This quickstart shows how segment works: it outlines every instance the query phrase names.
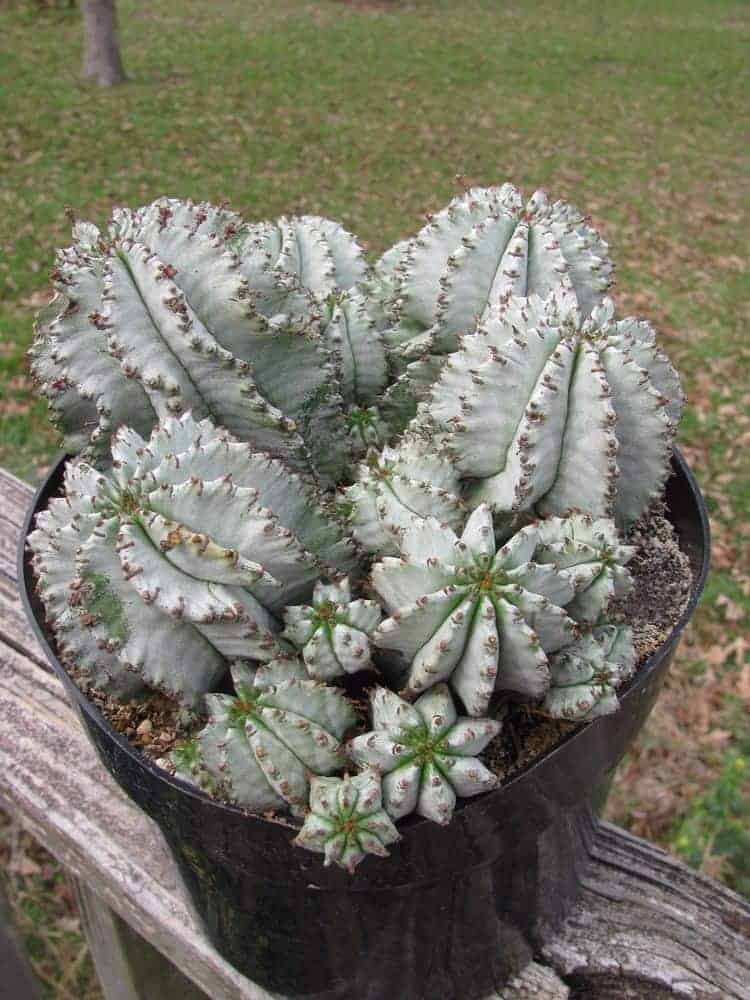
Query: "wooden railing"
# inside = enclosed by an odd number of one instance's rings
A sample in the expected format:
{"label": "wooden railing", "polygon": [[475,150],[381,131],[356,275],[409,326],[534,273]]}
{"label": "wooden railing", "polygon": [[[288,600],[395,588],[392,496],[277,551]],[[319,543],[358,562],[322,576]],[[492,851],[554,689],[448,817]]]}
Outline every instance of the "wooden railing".
{"label": "wooden railing", "polygon": [[[75,880],[84,925],[106,1000],[186,1000],[207,995],[212,1000],[260,1000],[271,996],[234,970],[216,953],[204,934],[158,828],[124,796],[100,764],[76,716],[28,629],[17,592],[16,549],[22,521],[32,495],[30,488],[0,469],[0,806],[17,814],[33,835],[59,859]],[[663,851],[609,824],[601,824],[593,841],[579,901],[560,933],[546,942],[540,953],[499,996],[506,1000],[562,1000],[566,998],[639,998],[686,997],[699,1000],[750,999],[750,908],[743,899],[712,880],[687,868]],[[12,934],[0,932],[0,953],[4,959],[0,989],[28,972],[19,966],[11,973]]]}

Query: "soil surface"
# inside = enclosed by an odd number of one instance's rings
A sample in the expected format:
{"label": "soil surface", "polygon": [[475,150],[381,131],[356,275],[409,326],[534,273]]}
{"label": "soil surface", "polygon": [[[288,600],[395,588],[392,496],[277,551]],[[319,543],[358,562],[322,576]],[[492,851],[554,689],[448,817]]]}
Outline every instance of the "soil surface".
{"label": "soil surface", "polygon": [[[608,618],[631,624],[639,668],[661,644],[677,623],[689,599],[692,585],[692,574],[688,558],[680,549],[673,527],[660,510],[644,516],[632,529],[625,540],[637,549],[628,566],[634,581],[632,592],[611,608]],[[176,704],[161,694],[155,693],[124,703],[118,702],[99,692],[87,692],[89,696],[116,730],[122,734],[146,756],[168,768],[167,753],[182,739],[201,728],[206,723],[203,716],[186,717]],[[503,780],[507,780],[556,746],[583,724],[550,719],[528,705],[501,698],[490,713],[503,720],[503,730],[481,755],[484,763]],[[377,679],[370,672],[344,679],[343,683],[356,706],[364,711],[367,707],[366,691]]]}
{"label": "soil surface", "polygon": [[667,639],[689,601],[693,580],[689,559],[679,546],[673,526],[664,516],[654,513],[637,522],[629,534],[627,542],[636,547],[636,553],[627,566],[634,580],[634,588],[627,597],[611,606],[610,617],[631,625],[639,666]]}

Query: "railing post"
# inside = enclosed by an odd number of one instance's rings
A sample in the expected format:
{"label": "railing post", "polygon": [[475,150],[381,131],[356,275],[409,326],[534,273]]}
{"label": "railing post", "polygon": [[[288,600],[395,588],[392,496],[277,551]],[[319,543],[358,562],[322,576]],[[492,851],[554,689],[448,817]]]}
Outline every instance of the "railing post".
{"label": "railing post", "polygon": [[158,951],[126,923],[83,882],[71,877],[85,935],[87,939],[99,980],[106,1000],[189,1000],[206,1000],[206,994],[190,981]]}

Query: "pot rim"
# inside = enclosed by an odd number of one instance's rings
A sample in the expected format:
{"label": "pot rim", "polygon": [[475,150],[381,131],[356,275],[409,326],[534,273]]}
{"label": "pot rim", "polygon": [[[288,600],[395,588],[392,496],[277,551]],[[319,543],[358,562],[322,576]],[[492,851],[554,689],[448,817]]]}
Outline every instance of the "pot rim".
{"label": "pot rim", "polygon": [[[37,513],[46,507],[52,496],[51,485],[71,456],[61,452],[37,489],[23,521],[17,550],[17,575],[22,604],[35,637],[53,668],[81,712],[85,713],[132,761],[155,777],[190,798],[252,821],[296,829],[286,818],[270,820],[240,807],[214,798],[194,785],[171,774],[142,753],[123,735],[118,732],[71,678],[58,658],[33,606],[35,581],[26,542]],[[698,514],[700,533],[703,543],[703,554],[699,571],[694,577],[689,600],[679,619],[668,636],[646,660],[619,694],[621,706],[643,687],[668,651],[676,644],[693,614],[702,595],[711,560],[711,536],[709,519],[704,499],[690,467],[679,449],[674,446],[672,456],[672,474],[683,478]],[[554,758],[590,726],[606,724],[607,715],[579,726],[562,738],[553,748],[531,760],[495,789],[457,804],[457,811],[463,812],[493,796],[499,796]],[[401,827],[402,834],[430,822],[422,817],[409,817]]]}

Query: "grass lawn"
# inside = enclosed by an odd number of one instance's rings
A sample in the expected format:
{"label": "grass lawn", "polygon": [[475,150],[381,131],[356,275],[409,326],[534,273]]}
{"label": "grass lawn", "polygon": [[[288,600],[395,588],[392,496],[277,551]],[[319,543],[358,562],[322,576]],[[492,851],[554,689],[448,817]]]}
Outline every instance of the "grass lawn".
{"label": "grass lawn", "polygon": [[120,0],[122,39],[129,84],[109,93],[78,83],[81,35],[77,11],[39,13],[31,2],[0,11],[0,81],[2,168],[0,172],[0,463],[33,482],[55,452],[56,440],[28,377],[24,355],[30,341],[32,314],[46,299],[53,251],[68,241],[67,205],[101,225],[113,203],[140,204],[162,194],[228,201],[250,219],[287,212],[316,212],[342,221],[377,252],[419,227],[424,214],[443,205],[455,191],[455,175],[483,185],[510,179],[528,193],[539,185],[588,211],[609,242],[618,265],[617,295],[622,313],[637,312],[652,320],[685,381],[691,404],[679,437],[707,495],[713,520],[715,554],[713,578],[666,690],[639,744],[623,764],[609,810],[612,817],[750,895],[750,795],[750,668],[747,626],[750,609],[750,478],[746,456],[750,449],[747,138],[749,9],[729,0],[572,0],[568,3],[434,0],[409,4],[289,0]]}

